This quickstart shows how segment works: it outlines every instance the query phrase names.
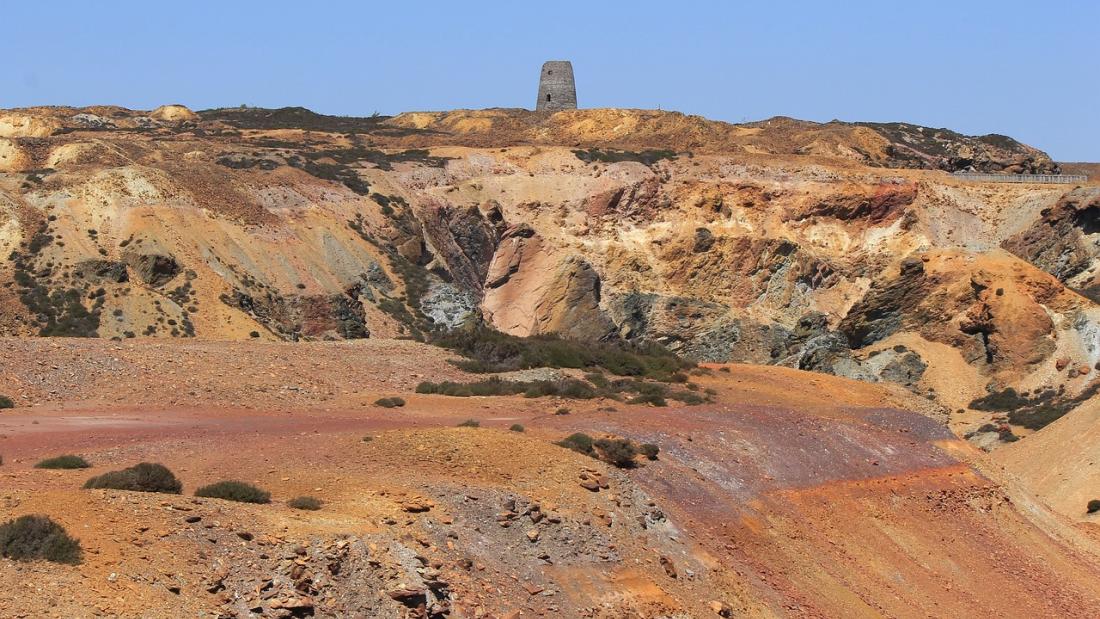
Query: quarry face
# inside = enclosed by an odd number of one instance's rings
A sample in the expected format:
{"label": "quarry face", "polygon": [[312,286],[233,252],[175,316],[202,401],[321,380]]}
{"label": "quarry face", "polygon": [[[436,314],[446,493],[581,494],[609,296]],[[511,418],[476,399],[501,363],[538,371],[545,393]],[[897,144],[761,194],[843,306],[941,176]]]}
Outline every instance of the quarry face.
{"label": "quarry face", "polygon": [[[102,107],[0,110],[0,393],[14,408],[0,410],[0,524],[30,514],[48,515],[80,542],[78,565],[0,559],[0,579],[23,584],[0,592],[0,616],[645,616],[1097,616],[1100,612],[1095,522],[1085,508],[1096,485],[1087,467],[1100,375],[1100,185],[969,182],[951,173],[1057,174],[1061,167],[1043,152],[1001,136],[975,137],[903,124],[813,123],[781,118],[738,126],[670,112],[611,109],[453,111],[366,118],[326,117],[301,108],[143,111]],[[143,462],[162,463],[180,479],[183,494],[81,488],[88,478]],[[269,504],[193,495],[198,487],[224,480],[244,482],[269,493]],[[66,453],[84,457],[89,470],[35,468],[41,460]],[[289,499],[318,498],[320,510],[292,508]]]}

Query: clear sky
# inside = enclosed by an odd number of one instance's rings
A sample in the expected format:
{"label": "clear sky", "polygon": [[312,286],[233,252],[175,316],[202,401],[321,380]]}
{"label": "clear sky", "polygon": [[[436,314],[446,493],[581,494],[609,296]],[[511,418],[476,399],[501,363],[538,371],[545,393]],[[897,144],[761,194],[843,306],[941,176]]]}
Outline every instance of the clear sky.
{"label": "clear sky", "polygon": [[139,109],[176,101],[197,109],[245,104],[269,107],[301,105],[323,113],[352,115],[461,108],[534,107],[539,66],[546,59],[569,59],[574,63],[580,107],[656,107],[736,122],[783,115],[812,120],[905,121],[973,134],[1004,133],[1048,151],[1055,159],[1100,161],[1100,0],[1056,2],[914,1],[727,2],[665,1],[431,2],[213,1],[66,1],[0,0],[0,56],[6,64],[0,87],[0,106],[116,104]]}

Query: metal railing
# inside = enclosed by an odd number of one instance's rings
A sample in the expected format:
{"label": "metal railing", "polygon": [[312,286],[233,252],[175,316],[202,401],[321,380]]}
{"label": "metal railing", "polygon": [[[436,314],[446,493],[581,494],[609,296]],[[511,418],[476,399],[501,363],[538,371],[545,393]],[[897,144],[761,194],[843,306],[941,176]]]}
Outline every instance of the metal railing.
{"label": "metal railing", "polygon": [[1002,174],[980,173],[967,173],[955,172],[952,177],[962,180],[984,182],[1023,183],[1056,184],[1079,184],[1087,182],[1088,178],[1086,175],[1024,174]]}

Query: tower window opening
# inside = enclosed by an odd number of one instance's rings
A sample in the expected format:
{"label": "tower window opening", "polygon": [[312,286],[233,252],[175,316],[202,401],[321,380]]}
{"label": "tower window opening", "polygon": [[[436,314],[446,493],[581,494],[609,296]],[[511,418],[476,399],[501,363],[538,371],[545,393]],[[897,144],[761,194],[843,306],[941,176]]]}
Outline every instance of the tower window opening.
{"label": "tower window opening", "polygon": [[546,98],[547,102],[550,102],[551,100],[551,94],[549,93],[547,93]]}

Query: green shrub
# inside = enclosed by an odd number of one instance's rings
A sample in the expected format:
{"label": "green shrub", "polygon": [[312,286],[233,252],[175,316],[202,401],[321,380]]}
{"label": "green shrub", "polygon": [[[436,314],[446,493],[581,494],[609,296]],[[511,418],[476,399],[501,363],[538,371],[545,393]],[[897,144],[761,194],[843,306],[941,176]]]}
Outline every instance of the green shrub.
{"label": "green shrub", "polygon": [[321,510],[322,505],[322,501],[312,496],[299,496],[288,501],[288,506],[294,509],[313,511]]}
{"label": "green shrub", "polygon": [[594,147],[585,150],[574,150],[573,152],[576,157],[586,163],[599,162],[609,163],[622,162],[638,162],[650,166],[664,159],[676,159],[678,155],[673,151],[665,149],[655,150],[646,150],[639,152],[611,149],[602,149]]}
{"label": "green shrub", "polygon": [[638,451],[649,460],[654,461],[658,459],[659,447],[655,444],[649,443],[645,443],[639,446]]}
{"label": "green shrub", "polygon": [[0,394],[0,409],[7,409],[14,408],[14,403],[12,399],[6,396]]}
{"label": "green shrub", "polygon": [[628,400],[627,404],[647,404],[658,407],[663,407],[667,406],[667,401],[663,395],[652,393],[643,393]]}
{"label": "green shrub", "polygon": [[556,443],[558,445],[585,455],[593,455],[594,451],[594,440],[589,435],[582,433],[575,433]]}
{"label": "green shrub", "polygon": [[597,392],[584,382],[574,379],[566,379],[554,381],[508,381],[495,377],[486,380],[470,383],[458,383],[447,381],[436,383],[427,381],[419,383],[416,389],[417,393],[446,395],[456,397],[520,395],[530,398],[557,396],[575,399],[590,399],[598,396]]}
{"label": "green shrub", "polygon": [[1087,513],[1091,514],[1100,511],[1100,499],[1092,499],[1087,504]]}
{"label": "green shrub", "polygon": [[635,345],[624,342],[581,342],[564,339],[553,335],[542,335],[522,338],[503,333],[482,324],[472,323],[445,333],[435,335],[431,342],[454,351],[468,360],[455,363],[465,371],[484,373],[508,371],[541,367],[562,368],[602,368],[619,376],[644,376],[657,380],[670,380],[683,370],[695,367],[693,362],[682,360],[666,349],[657,345]]}
{"label": "green shrub", "polygon": [[513,424],[509,429],[514,432],[519,432],[521,433],[525,431],[525,427],[521,424],[516,423],[518,424]]}
{"label": "green shrub", "polygon": [[399,397],[385,397],[387,398],[382,398],[375,401],[375,405],[386,408],[403,407],[406,403],[404,399]]}
{"label": "green shrub", "polygon": [[90,464],[86,460],[79,456],[73,455],[64,455],[51,458],[49,458],[36,463],[35,468],[46,469],[78,469],[89,468]]}
{"label": "green shrub", "polygon": [[170,470],[162,465],[153,463],[142,463],[119,471],[108,472],[90,479],[84,485],[84,489],[108,489],[175,494],[180,494],[183,486]]}
{"label": "green shrub", "polygon": [[594,444],[599,453],[601,459],[619,468],[631,468],[635,466],[635,458],[638,452],[633,443],[626,439],[605,439],[596,440]]}
{"label": "green shrub", "polygon": [[458,427],[463,427],[476,428],[480,427],[480,422],[476,420],[472,419],[467,420],[462,422],[458,424]]}
{"label": "green shrub", "polygon": [[227,480],[201,487],[195,491],[195,497],[214,498],[246,503],[265,504],[270,503],[270,493],[250,484],[241,481]]}
{"label": "green shrub", "polygon": [[68,535],[64,528],[46,516],[38,515],[25,515],[0,525],[0,556],[17,561],[27,561],[44,560],[56,563],[79,565],[82,559],[82,552],[79,542]]}

